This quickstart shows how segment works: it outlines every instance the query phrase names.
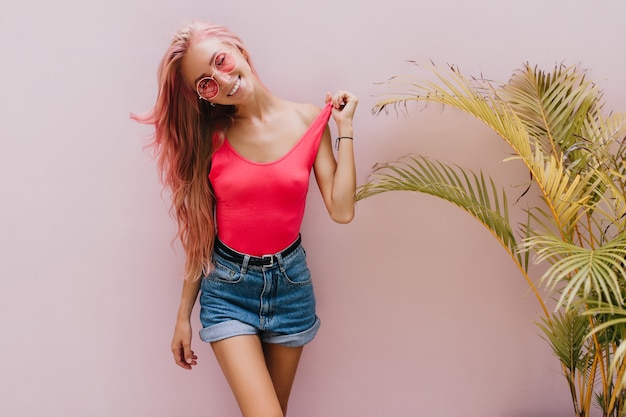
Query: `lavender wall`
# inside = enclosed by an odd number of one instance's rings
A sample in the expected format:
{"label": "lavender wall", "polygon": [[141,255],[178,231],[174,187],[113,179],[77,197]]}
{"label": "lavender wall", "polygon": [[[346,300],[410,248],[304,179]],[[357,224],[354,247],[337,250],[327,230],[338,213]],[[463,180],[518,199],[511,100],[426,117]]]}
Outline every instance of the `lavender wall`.
{"label": "lavender wall", "polygon": [[[355,132],[359,184],[364,181],[372,165],[413,151],[473,168],[482,167],[508,187],[526,179],[519,165],[499,163],[509,152],[489,130],[459,113],[433,108],[405,117],[371,115],[369,109],[383,89],[377,83],[393,75],[414,71],[406,60],[457,64],[464,72],[504,80],[525,61],[550,69],[562,61],[592,69],[589,74],[606,92],[607,109],[626,110],[626,80],[623,76],[626,3],[617,0],[437,1],[257,1],[135,0],[83,1],[61,0],[54,2],[6,2],[0,6],[1,75],[0,80],[0,185],[2,206],[0,220],[0,415],[15,417],[184,417],[235,416],[239,413],[208,347],[195,338],[200,365],[190,373],[175,367],[168,348],[179,295],[182,252],[169,244],[175,230],[149,154],[142,148],[148,130],[129,121],[128,113],[148,109],[156,98],[155,69],[173,30],[190,19],[219,21],[239,33],[249,46],[264,82],[277,94],[296,101],[322,103],[326,91],[346,87],[361,98]],[[395,193],[359,202],[355,221],[346,226],[331,223],[313,186],[302,232],[315,279],[323,328],[305,352],[289,409],[293,416],[557,417],[573,416],[566,386],[558,364],[535,327],[540,308],[515,268],[491,236],[460,210],[424,195]]]}

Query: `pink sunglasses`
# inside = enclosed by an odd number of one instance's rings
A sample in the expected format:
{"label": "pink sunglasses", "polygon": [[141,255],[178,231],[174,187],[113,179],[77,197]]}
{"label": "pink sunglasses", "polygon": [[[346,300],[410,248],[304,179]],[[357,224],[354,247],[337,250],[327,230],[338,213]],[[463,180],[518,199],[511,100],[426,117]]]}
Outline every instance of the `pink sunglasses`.
{"label": "pink sunglasses", "polygon": [[210,100],[216,97],[219,92],[219,83],[213,78],[217,70],[223,74],[227,74],[233,71],[236,65],[236,61],[230,52],[220,52],[215,58],[214,65],[215,71],[211,76],[204,77],[197,82],[196,89],[199,99]]}

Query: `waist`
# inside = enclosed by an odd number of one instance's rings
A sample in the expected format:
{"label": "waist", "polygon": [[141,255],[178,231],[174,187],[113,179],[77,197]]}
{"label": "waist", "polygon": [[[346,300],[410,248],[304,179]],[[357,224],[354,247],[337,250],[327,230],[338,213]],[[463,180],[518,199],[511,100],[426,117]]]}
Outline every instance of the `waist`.
{"label": "waist", "polygon": [[214,245],[214,250],[221,256],[230,261],[242,264],[247,260],[247,265],[270,267],[277,263],[279,258],[283,258],[294,252],[301,244],[301,237],[299,234],[297,238],[293,243],[283,250],[277,253],[258,256],[253,256],[239,252],[229,247],[216,237]]}

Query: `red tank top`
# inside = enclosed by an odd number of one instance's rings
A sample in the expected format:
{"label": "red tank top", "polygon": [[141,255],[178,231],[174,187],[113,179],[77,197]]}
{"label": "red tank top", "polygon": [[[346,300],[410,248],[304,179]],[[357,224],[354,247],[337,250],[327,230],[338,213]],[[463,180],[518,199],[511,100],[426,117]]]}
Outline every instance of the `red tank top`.
{"label": "red tank top", "polygon": [[260,163],[248,160],[237,153],[225,139],[213,156],[209,179],[214,191],[217,232],[220,240],[230,247],[240,252],[256,256],[276,253],[286,248],[297,239],[303,218],[311,171],[323,133],[333,108],[328,103],[299,140],[286,155],[275,161],[267,163]]}

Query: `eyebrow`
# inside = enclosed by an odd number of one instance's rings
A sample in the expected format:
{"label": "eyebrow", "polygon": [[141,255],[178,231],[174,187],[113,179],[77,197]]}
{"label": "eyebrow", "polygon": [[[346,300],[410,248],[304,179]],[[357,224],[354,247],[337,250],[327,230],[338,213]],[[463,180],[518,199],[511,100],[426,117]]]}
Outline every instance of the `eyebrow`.
{"label": "eyebrow", "polygon": [[[212,76],[210,76],[205,73],[204,73],[194,80],[194,86],[197,86],[198,82],[204,78],[209,77],[209,78]],[[214,52],[214,53],[211,57],[210,61],[211,65],[212,65],[216,57],[221,51],[221,49]]]}

